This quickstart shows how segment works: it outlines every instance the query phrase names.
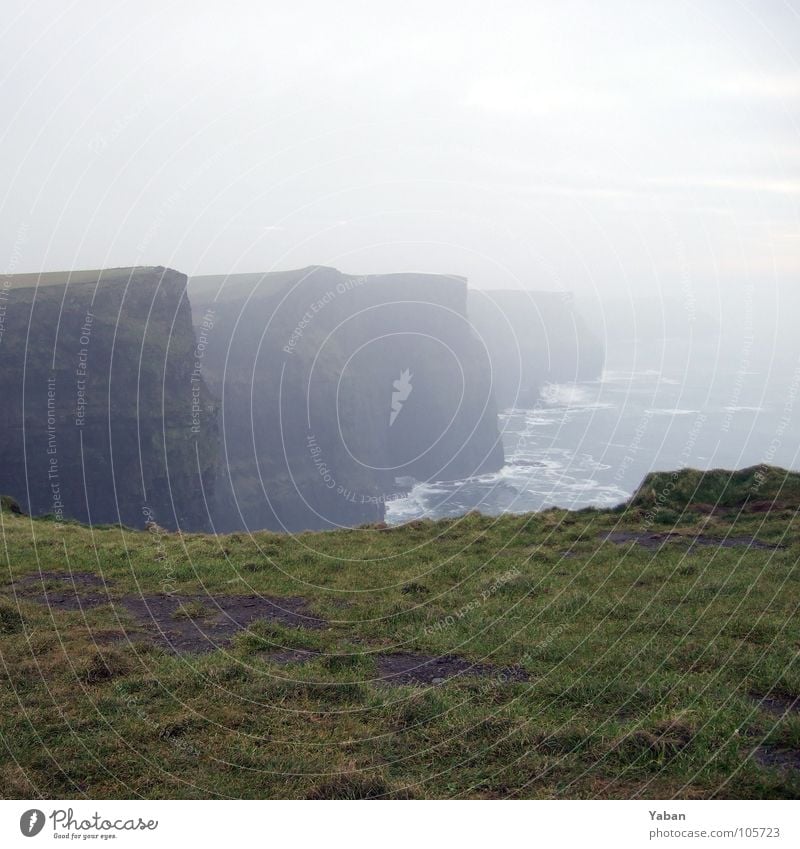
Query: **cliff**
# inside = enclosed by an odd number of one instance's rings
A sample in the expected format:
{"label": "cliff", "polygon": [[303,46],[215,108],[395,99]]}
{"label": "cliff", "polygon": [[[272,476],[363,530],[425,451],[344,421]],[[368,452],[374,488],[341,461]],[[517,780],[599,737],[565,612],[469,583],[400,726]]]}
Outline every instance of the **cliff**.
{"label": "cliff", "polygon": [[3,319],[0,340],[0,391],[4,400],[0,420],[4,436],[0,450],[0,490],[14,497],[25,512],[98,523],[116,523],[142,528],[148,519],[170,528],[202,529],[208,527],[204,501],[215,474],[217,442],[214,405],[202,378],[195,374],[195,341],[185,288],[186,276],[170,269],[140,267],[81,272],[20,275],[2,278]]}
{"label": "cliff", "polygon": [[703,512],[726,511],[740,511],[761,513],[796,508],[800,501],[800,474],[774,466],[760,465],[733,471],[717,469],[708,470],[686,469],[668,472],[652,472],[647,475],[628,502],[628,507],[651,511],[664,511],[668,520],[687,510],[699,510]]}
{"label": "cliff", "polygon": [[216,526],[221,529],[269,527],[294,530],[381,521],[386,500],[398,493],[404,479],[436,480],[460,478],[500,468],[504,461],[490,381],[489,360],[473,334],[466,316],[467,282],[462,278],[423,274],[356,276],[317,266],[292,272],[193,278],[190,285],[196,327],[207,324],[203,372],[213,392],[220,398],[224,469],[217,483]]}
{"label": "cliff", "polygon": [[574,306],[570,293],[505,290],[489,291],[469,290],[468,309],[470,321],[491,363],[493,392],[500,408],[534,406],[544,384],[594,379],[602,373],[605,355],[603,345]]}

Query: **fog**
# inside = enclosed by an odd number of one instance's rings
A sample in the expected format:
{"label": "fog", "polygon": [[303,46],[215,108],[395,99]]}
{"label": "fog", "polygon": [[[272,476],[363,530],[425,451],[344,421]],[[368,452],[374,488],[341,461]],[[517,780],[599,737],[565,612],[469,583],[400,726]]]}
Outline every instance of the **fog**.
{"label": "fog", "polygon": [[472,3],[462,2],[388,4],[299,2],[291,4],[157,2],[6,2],[0,56],[0,90],[4,119],[0,140],[0,268],[16,272],[142,264],[169,265],[191,275],[294,268],[318,262],[356,273],[419,270],[466,275],[475,288],[566,289],[585,297],[676,297],[710,311],[752,285],[773,305],[788,295],[800,265],[798,116],[800,20],[795,2],[754,2]]}
{"label": "fog", "polygon": [[[679,836],[778,838],[792,829],[781,799],[800,799],[800,226],[800,0],[14,0],[3,0],[0,24],[0,533],[5,561],[0,590],[0,730],[0,798],[18,841],[51,828],[54,838],[114,838],[119,830],[150,831],[150,849],[217,833],[233,849],[262,831],[267,800],[593,800],[590,811],[536,808],[535,832],[595,849]],[[531,818],[474,818],[413,815],[390,844],[512,847]],[[304,840],[356,849],[383,835],[361,809],[346,822],[304,818]],[[208,813],[179,825],[170,798],[260,800],[257,816]],[[637,817],[596,816],[601,799],[639,799]],[[272,831],[298,832],[297,807],[269,809]],[[741,801],[769,800],[746,817]],[[707,811],[701,799],[730,801]]]}

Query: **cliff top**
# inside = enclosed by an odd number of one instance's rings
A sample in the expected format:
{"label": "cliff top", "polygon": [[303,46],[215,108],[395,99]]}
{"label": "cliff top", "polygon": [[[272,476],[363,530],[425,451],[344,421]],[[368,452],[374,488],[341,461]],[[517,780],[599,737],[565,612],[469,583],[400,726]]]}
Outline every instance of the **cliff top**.
{"label": "cliff top", "polygon": [[688,508],[706,508],[706,512],[722,509],[747,509],[765,513],[772,509],[800,506],[800,474],[764,464],[734,471],[719,469],[710,470],[684,469],[679,471],[653,472],[647,475],[630,500],[629,506],[640,508],[660,508],[679,511]]}
{"label": "cliff top", "polygon": [[86,285],[113,280],[128,280],[136,275],[144,273],[181,273],[172,269],[159,266],[135,266],[101,269],[93,269],[28,273],[7,275],[0,275],[0,284],[3,288],[15,290],[20,289],[49,287],[69,285]]}
{"label": "cliff top", "polygon": [[362,278],[372,281],[398,282],[426,277],[450,280],[465,288],[468,279],[460,275],[418,271],[408,271],[377,274],[358,274],[341,271],[333,267],[321,265],[312,265],[296,269],[276,271],[202,275],[194,275],[189,278],[189,295],[198,297],[223,296],[229,299],[233,297],[243,297],[254,292],[260,296],[276,294],[290,285],[324,275],[343,280],[350,280]]}

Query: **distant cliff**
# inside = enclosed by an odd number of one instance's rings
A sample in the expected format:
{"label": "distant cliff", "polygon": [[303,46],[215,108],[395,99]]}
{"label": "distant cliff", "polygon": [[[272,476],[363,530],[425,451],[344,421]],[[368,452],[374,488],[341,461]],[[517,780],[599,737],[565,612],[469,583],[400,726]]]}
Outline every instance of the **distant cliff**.
{"label": "distant cliff", "polygon": [[246,527],[317,528],[382,520],[386,500],[398,494],[409,478],[421,480],[454,479],[501,468],[504,461],[486,353],[476,340],[466,316],[467,283],[463,278],[423,274],[352,276],[327,267],[312,267],[293,272],[196,278],[189,281],[196,326],[214,324],[204,338],[203,374],[221,401],[223,468],[217,484],[217,523],[220,528]]}
{"label": "distant cliff", "polygon": [[0,456],[0,490],[17,500],[25,512],[99,523],[117,522],[140,527],[150,519],[168,528],[227,531],[266,528],[296,531],[382,521],[387,500],[405,494],[412,482],[459,479],[500,469],[504,462],[496,407],[534,403],[544,382],[594,378],[603,366],[603,349],[566,297],[555,293],[468,292],[465,278],[421,273],[358,276],[317,265],[296,271],[192,278],[162,267],[6,277],[0,288],[0,385],[4,400],[0,420],[4,435]]}
{"label": "distant cliff", "polygon": [[470,290],[468,301],[469,318],[491,362],[493,391],[500,408],[534,406],[544,384],[594,379],[602,373],[605,357],[603,344],[576,309],[570,293],[505,290],[489,291]]}
{"label": "distant cliff", "polygon": [[169,528],[205,529],[208,525],[204,503],[216,474],[217,444],[214,403],[196,369],[196,346],[185,288],[186,276],[166,268],[124,268],[99,271],[21,275],[0,278],[3,323],[0,338],[0,390],[3,400],[0,416],[3,438],[0,448],[0,491],[14,497],[26,512],[97,523],[120,522],[141,528],[149,519]]}

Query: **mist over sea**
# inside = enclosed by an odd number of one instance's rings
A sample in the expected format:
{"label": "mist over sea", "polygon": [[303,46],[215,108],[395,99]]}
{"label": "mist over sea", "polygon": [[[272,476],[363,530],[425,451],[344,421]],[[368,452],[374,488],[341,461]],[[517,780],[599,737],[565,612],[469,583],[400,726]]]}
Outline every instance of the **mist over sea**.
{"label": "mist over sea", "polygon": [[627,499],[648,472],[688,467],[737,469],[765,462],[797,470],[800,441],[800,369],[795,342],[777,358],[771,348],[740,328],[737,332],[703,341],[667,338],[608,344],[605,370],[600,380],[546,385],[535,409],[514,408],[503,411],[500,420],[507,464],[498,472],[458,481],[417,483],[406,496],[387,503],[387,522],[394,524],[421,518],[457,516],[474,509],[490,515],[536,511],[552,506],[574,509],[590,506],[609,507]]}

